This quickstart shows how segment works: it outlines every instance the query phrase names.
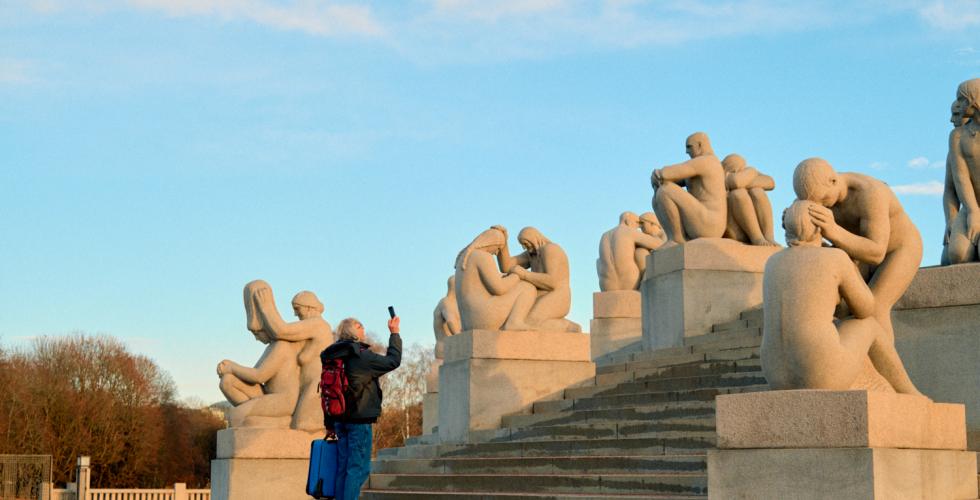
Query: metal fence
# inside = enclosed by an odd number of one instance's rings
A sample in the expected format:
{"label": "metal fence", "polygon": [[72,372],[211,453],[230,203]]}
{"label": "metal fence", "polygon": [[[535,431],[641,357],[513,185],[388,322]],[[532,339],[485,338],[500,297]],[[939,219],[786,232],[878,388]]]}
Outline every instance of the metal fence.
{"label": "metal fence", "polygon": [[52,457],[48,455],[0,455],[0,500],[50,500],[52,468]]}

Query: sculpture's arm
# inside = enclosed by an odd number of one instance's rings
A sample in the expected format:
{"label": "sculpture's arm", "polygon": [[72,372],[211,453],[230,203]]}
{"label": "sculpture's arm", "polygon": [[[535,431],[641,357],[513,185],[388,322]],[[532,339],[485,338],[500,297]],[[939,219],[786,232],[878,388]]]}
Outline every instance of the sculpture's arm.
{"label": "sculpture's arm", "polygon": [[775,187],[775,183],[773,178],[767,175],[759,173],[747,186],[749,188],[760,188],[766,191],[772,191]]}
{"label": "sculpture's arm", "polygon": [[757,170],[751,167],[747,167],[738,172],[726,174],[726,188],[729,190],[747,188],[753,183],[760,174]]}
{"label": "sculpture's arm", "polygon": [[287,346],[283,345],[274,345],[270,355],[262,359],[256,367],[248,367],[236,363],[231,366],[231,373],[243,381],[252,384],[265,384],[276,374],[289,353]]}
{"label": "sculpture's arm", "polygon": [[951,173],[952,158],[947,158],[946,169],[944,180],[943,207],[946,224],[946,238],[948,239],[950,226],[952,222],[958,214],[960,202],[956,190],[956,186]]}
{"label": "sculpture's arm", "polygon": [[655,172],[655,177],[659,171],[659,178],[663,181],[678,182],[698,175],[698,171],[696,165],[698,158],[695,158],[682,163],[666,166]]}
{"label": "sculpture's arm", "polygon": [[477,271],[482,283],[491,294],[496,295],[504,295],[514,287],[521,279],[514,275],[502,276],[492,266],[485,262],[477,261]]}
{"label": "sculpture's arm", "polygon": [[456,335],[462,331],[460,313],[459,315],[458,307],[445,307],[443,310],[446,327],[452,335]]}
{"label": "sculpture's arm", "polygon": [[879,264],[885,259],[890,232],[890,223],[888,211],[889,197],[885,196],[876,197],[872,196],[867,196],[864,201],[864,214],[861,218],[859,230],[864,236],[852,233],[835,223],[832,211],[822,206],[810,206],[810,213],[815,224],[821,228],[823,236],[837,247],[843,250],[854,259],[875,265]]}
{"label": "sculpture's arm", "polygon": [[568,270],[567,257],[562,250],[553,244],[550,244],[540,250],[540,258],[543,260],[544,268],[549,271],[545,272],[526,271],[519,269],[514,269],[520,278],[534,285],[537,289],[547,291],[552,291],[561,286],[562,282],[561,276],[568,276]]}
{"label": "sculpture's arm", "polygon": [[841,295],[847,304],[850,311],[856,318],[861,319],[874,316],[875,302],[873,294],[848,256],[844,254],[840,256],[838,267],[842,274],[839,289]]}
{"label": "sculpture's arm", "polygon": [[664,244],[664,240],[642,232],[638,232],[635,236],[635,242],[636,246],[650,250],[655,250]]}
{"label": "sculpture's arm", "polygon": [[[273,340],[300,341],[311,339],[317,336],[322,323],[313,318],[290,323],[285,322],[274,307],[270,308],[260,307],[259,312],[265,326],[265,330]],[[270,289],[261,289],[256,292],[262,300],[271,303]]]}

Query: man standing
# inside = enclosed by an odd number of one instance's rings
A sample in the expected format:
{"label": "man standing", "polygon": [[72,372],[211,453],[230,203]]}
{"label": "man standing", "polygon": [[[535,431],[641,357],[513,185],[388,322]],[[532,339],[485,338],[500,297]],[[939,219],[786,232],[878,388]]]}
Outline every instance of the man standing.
{"label": "man standing", "polygon": [[727,215],[727,202],[725,184],[725,174],[721,163],[714,153],[707,135],[697,131],[686,139],[686,151],[691,159],[685,162],[655,170],[650,178],[655,191],[653,208],[662,224],[669,240],[664,247],[683,243],[689,239],[705,237],[722,237],[726,229]]}
{"label": "man standing", "polygon": [[372,450],[372,426],[381,414],[382,394],[378,379],[383,375],[397,368],[401,363],[402,343],[399,333],[400,318],[396,316],[388,321],[390,335],[386,356],[375,354],[367,343],[364,328],[361,322],[353,318],[344,319],[338,326],[338,340],[321,353],[321,361],[325,364],[332,359],[342,359],[349,386],[349,398],[345,398],[348,406],[345,415],[333,421],[324,420],[328,429],[332,427],[338,438],[338,466],[335,486],[336,500],[357,500],[362,486],[369,476]]}

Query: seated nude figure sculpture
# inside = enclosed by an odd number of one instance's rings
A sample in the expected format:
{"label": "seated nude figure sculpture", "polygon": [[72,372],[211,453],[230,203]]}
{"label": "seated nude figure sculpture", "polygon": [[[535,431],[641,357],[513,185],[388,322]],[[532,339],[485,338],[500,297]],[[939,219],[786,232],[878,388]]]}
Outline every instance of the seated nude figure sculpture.
{"label": "seated nude figure sculpture", "polygon": [[728,220],[725,237],[744,243],[760,246],[778,246],[774,239],[773,217],[772,208],[766,192],[775,189],[775,182],[770,176],[762,174],[756,169],[747,165],[745,159],[737,154],[730,154],[723,159],[722,164],[725,171],[725,183],[727,191]]}
{"label": "seated nude figure sculpture", "polygon": [[977,202],[980,190],[980,122],[980,79],[973,79],[962,83],[958,88],[957,99],[962,115],[960,119],[964,123],[951,133],[947,164],[948,174],[955,188],[956,200],[962,208],[946,209],[949,238],[945,258],[951,264],[977,261],[980,257],[978,246],[980,239],[980,207]]}
{"label": "seated nude figure sculpture", "polygon": [[527,322],[528,315],[534,305],[537,294],[535,286],[512,274],[502,275],[495,257],[499,255],[506,246],[506,230],[500,226],[494,226],[480,234],[458,254],[455,264],[455,290],[460,314],[461,330],[485,329],[490,330],[528,330],[532,329]]}
{"label": "seated nude figure sculpture", "polygon": [[961,206],[953,175],[955,162],[954,148],[958,148],[963,125],[969,120],[963,116],[964,104],[962,100],[958,99],[951,104],[951,116],[950,121],[953,127],[949,135],[949,150],[947,156],[944,183],[943,204],[946,227],[943,242],[943,249],[941,257],[941,265],[951,265],[948,250],[953,222],[959,214]]}
{"label": "seated nude figure sculpture", "polygon": [[707,135],[698,131],[687,138],[686,151],[691,159],[685,162],[655,170],[650,178],[655,191],[653,208],[664,228],[668,241],[664,247],[680,244],[690,239],[705,237],[721,237],[725,234],[727,219],[727,204],[724,169],[712,149]]}
{"label": "seated nude figure sculpture", "polygon": [[548,239],[539,231],[532,227],[524,227],[518,235],[518,240],[525,252],[512,257],[506,244],[506,231],[504,245],[498,256],[499,268],[534,286],[536,290],[536,299],[527,317],[527,322],[531,329],[538,330],[581,332],[581,326],[565,318],[571,308],[571,295],[568,258],[563,249]]}
{"label": "seated nude figure sculpture", "polygon": [[893,362],[898,356],[895,349],[891,313],[892,308],[905,292],[917,272],[922,256],[922,242],[920,234],[892,191],[885,183],[865,175],[854,173],[836,173],[828,162],[819,158],[810,158],[800,163],[796,168],[793,179],[794,189],[799,199],[813,201],[808,210],[823,237],[856,261],[874,296],[875,318],[885,332],[875,339],[869,354],[874,365],[891,383],[897,392],[920,395],[900,363]]}
{"label": "seated nude figure sculpture", "polygon": [[600,288],[601,291],[629,290],[638,290],[642,271],[645,267],[645,257],[663,244],[664,239],[639,231],[640,217],[628,211],[621,214],[618,225],[601,236],[599,246],[599,257],[596,262]]}
{"label": "seated nude figure sculpture", "polygon": [[435,359],[443,359],[444,355],[444,341],[447,337],[459,334],[462,330],[459,310],[456,297],[455,284],[455,276],[450,276],[447,283],[447,294],[438,303],[433,313],[433,328],[436,340],[435,351]]}
{"label": "seated nude figure sculpture", "polygon": [[[835,390],[862,389],[892,391],[892,386],[902,386],[904,370],[896,352],[886,358],[876,374],[868,359],[868,352],[872,344],[883,339],[885,332],[875,319],[875,298],[846,253],[838,248],[822,247],[821,228],[814,223],[811,213],[813,202],[797,200],[782,214],[788,247],[770,257],[766,263],[764,277],[764,326],[761,360],[763,373],[772,390],[817,389]],[[854,317],[835,322],[835,309],[842,298]]]}
{"label": "seated nude figure sculpture", "polygon": [[259,306],[257,310],[263,322],[263,329],[273,341],[285,341],[298,343],[302,346],[297,359],[300,367],[300,393],[292,419],[291,427],[297,429],[312,430],[322,428],[323,424],[322,412],[318,390],[322,367],[319,354],[334,341],[332,327],[322,317],[324,306],[312,291],[303,291],[296,294],[291,303],[295,315],[299,320],[288,324],[283,320],[275,307],[271,288],[261,287],[256,290],[256,302]]}
{"label": "seated nude figure sculpture", "polygon": [[299,398],[301,385],[298,356],[302,343],[274,340],[263,327],[257,311],[267,304],[258,304],[257,290],[270,287],[263,281],[254,281],[245,286],[245,304],[248,328],[257,340],[268,345],[254,367],[245,366],[226,359],[217,364],[217,373],[220,378],[219,388],[233,406],[229,413],[230,427],[257,426],[279,426],[278,420],[288,420],[293,414]]}

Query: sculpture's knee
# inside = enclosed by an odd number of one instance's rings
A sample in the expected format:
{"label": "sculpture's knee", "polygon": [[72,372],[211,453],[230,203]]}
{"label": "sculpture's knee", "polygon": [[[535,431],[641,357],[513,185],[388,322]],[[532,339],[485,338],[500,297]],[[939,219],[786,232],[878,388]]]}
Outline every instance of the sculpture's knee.
{"label": "sculpture's knee", "polygon": [[740,203],[751,202],[750,198],[749,193],[746,189],[742,188],[737,188],[739,189],[734,189],[728,192],[727,196],[729,201],[733,203]]}
{"label": "sculpture's knee", "polygon": [[227,373],[221,376],[219,384],[219,388],[224,391],[235,388],[236,384],[238,381],[237,377],[230,373]]}

